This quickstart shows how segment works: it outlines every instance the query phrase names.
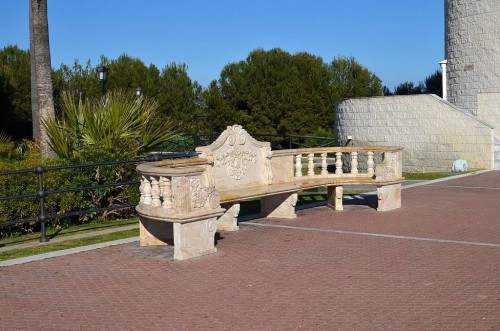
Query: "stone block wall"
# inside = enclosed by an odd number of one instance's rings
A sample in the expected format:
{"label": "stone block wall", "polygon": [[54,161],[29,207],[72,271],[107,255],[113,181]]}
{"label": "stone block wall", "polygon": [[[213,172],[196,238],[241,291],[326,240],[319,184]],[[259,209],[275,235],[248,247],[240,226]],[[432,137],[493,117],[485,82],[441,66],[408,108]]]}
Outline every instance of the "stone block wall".
{"label": "stone block wall", "polygon": [[500,138],[500,93],[482,93],[478,95],[478,105],[477,116],[495,127],[495,135]]}
{"label": "stone block wall", "polygon": [[347,136],[352,135],[352,145],[370,145],[403,146],[403,172],[450,172],[454,161],[458,159],[465,159],[468,163],[470,169],[488,169],[494,167],[494,135],[493,126],[464,111],[434,95],[409,95],[338,100],[335,105],[335,134],[337,145],[344,145],[347,140]]}

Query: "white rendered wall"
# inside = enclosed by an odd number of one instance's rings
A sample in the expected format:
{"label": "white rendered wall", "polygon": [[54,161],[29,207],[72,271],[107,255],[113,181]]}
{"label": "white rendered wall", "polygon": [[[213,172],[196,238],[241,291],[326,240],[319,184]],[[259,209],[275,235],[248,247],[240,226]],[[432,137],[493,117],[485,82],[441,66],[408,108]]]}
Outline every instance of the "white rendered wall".
{"label": "white rendered wall", "polygon": [[348,135],[352,135],[352,144],[357,145],[370,145],[403,146],[403,172],[445,172],[450,171],[454,161],[458,159],[465,159],[468,163],[470,169],[488,169],[494,167],[493,127],[487,123],[434,95],[409,95],[407,96],[396,96],[350,99],[337,101],[335,105],[335,135],[338,145],[344,145]]}
{"label": "white rendered wall", "polygon": [[[476,115],[481,116],[477,113],[479,95],[483,93],[500,93],[500,0],[445,0],[445,57],[447,61],[447,83],[448,95],[447,100],[455,105]],[[491,124],[500,124],[496,122]]]}
{"label": "white rendered wall", "polygon": [[500,93],[482,93],[478,95],[478,103],[477,116],[488,123],[495,127],[495,135],[500,138]]}

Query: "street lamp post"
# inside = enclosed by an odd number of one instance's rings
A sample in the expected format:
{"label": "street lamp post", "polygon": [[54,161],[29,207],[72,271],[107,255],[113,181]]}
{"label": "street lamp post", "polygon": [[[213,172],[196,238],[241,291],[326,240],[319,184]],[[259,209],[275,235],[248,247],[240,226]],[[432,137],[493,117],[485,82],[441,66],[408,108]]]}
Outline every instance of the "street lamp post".
{"label": "street lamp post", "polygon": [[138,87],[135,89],[135,93],[136,99],[139,99],[142,93],[142,91],[140,87]]}
{"label": "street lamp post", "polygon": [[101,89],[101,96],[103,103],[105,99],[105,85],[107,80],[108,68],[104,66],[102,66],[98,68],[98,78]]}

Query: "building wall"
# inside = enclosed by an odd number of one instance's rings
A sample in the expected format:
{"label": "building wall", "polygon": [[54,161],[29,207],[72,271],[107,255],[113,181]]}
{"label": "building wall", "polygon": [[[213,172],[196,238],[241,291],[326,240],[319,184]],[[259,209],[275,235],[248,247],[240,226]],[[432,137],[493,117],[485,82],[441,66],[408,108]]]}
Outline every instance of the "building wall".
{"label": "building wall", "polygon": [[410,95],[406,96],[395,96],[338,100],[335,105],[335,135],[338,145],[345,145],[348,135],[352,135],[352,143],[356,145],[368,145],[403,146],[403,172],[446,172],[451,170],[454,161],[458,159],[465,159],[468,163],[470,169],[481,169],[492,168],[494,164],[493,127],[487,123],[434,95]]}
{"label": "building wall", "polygon": [[479,116],[478,111],[478,96],[483,93],[500,93],[500,0],[445,0],[445,57],[447,61],[447,78],[448,101],[461,108]]}
{"label": "building wall", "polygon": [[482,93],[478,95],[478,103],[477,116],[488,123],[495,127],[495,135],[500,138],[500,93]]}

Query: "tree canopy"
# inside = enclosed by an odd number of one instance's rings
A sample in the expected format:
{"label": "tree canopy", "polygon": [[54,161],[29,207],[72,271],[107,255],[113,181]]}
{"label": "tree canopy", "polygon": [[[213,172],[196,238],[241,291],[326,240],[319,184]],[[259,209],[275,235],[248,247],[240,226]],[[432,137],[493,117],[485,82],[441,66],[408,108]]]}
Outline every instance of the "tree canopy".
{"label": "tree canopy", "polygon": [[[82,64],[77,59],[70,65],[62,64],[52,72],[56,113],[62,113],[62,93],[70,94],[77,99],[95,99],[101,95],[97,77],[97,68],[103,64],[109,68],[106,91],[119,90],[132,93],[139,86],[144,96],[157,100],[159,112],[175,123],[180,131],[193,133],[197,118],[199,127],[204,133],[208,133],[209,121],[207,117],[214,116],[215,132],[221,132],[226,126],[238,123],[255,133],[270,133],[315,135],[333,132],[333,107],[336,99],[382,95],[381,80],[372,72],[360,64],[352,57],[337,57],[327,64],[322,58],[306,52],[292,54],[277,48],[269,50],[255,49],[244,60],[227,64],[222,69],[219,78],[213,81],[205,88],[189,77],[187,64],[181,63],[171,63],[160,69],[153,64],[147,65],[141,60],[125,54],[111,60],[102,55],[98,65],[94,65],[89,61]],[[0,131],[6,131],[2,124],[18,120],[30,120],[29,93],[30,62],[29,53],[14,46],[9,46],[0,51],[0,94],[6,97],[0,100]]]}
{"label": "tree canopy", "polygon": [[8,46],[0,50],[0,131],[3,131],[18,139],[29,137],[32,131],[31,126],[30,65],[30,56],[29,51],[20,49],[16,46]]}
{"label": "tree canopy", "polygon": [[333,132],[333,114],[334,100],[342,98],[382,95],[382,87],[378,77],[351,58],[338,57],[330,64],[326,64],[321,58],[305,52],[291,54],[280,49],[272,49],[268,51],[258,49],[251,52],[246,60],[228,64],[223,68],[219,80],[211,84],[205,94],[207,109],[217,115],[217,125],[223,127],[236,119],[251,132],[312,134],[320,130]]}

